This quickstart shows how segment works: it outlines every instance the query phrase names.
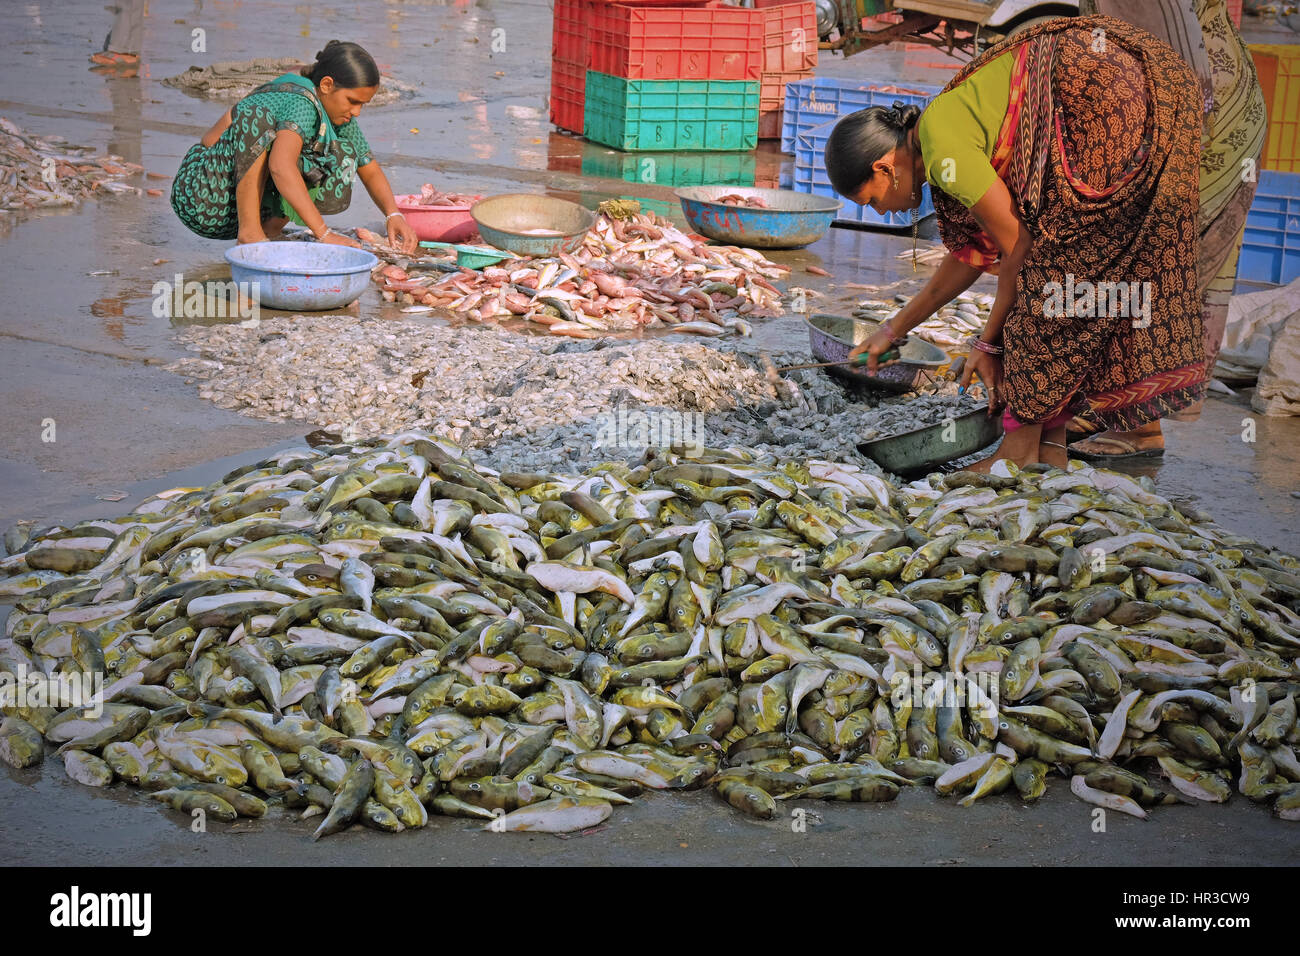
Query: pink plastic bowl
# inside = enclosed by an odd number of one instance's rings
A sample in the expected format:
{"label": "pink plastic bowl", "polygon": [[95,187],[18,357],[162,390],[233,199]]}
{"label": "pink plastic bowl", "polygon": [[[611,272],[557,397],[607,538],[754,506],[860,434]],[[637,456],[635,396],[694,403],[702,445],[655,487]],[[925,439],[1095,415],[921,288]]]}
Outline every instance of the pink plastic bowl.
{"label": "pink plastic bowl", "polygon": [[[417,195],[408,194],[395,196],[398,207],[412,227],[420,241],[462,242],[476,232],[476,225],[470,214],[470,206],[431,206],[421,205],[416,202]],[[473,197],[477,200],[483,197]]]}

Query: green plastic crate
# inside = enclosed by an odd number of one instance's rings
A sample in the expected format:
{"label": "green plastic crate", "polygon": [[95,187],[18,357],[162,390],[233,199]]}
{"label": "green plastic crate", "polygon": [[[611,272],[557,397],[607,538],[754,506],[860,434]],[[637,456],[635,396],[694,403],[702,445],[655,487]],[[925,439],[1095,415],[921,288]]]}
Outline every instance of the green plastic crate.
{"label": "green plastic crate", "polygon": [[596,147],[588,147],[589,152],[583,154],[581,170],[583,175],[624,180],[628,182],[677,187],[700,185],[724,185],[753,186],[755,182],[756,159],[753,152],[718,152],[641,155],[607,151]]}
{"label": "green plastic crate", "polygon": [[586,96],[584,112],[584,137],[625,151],[685,150],[732,151],[753,149],[757,146],[760,87],[759,82],[707,80],[628,80],[589,70],[586,74]]}

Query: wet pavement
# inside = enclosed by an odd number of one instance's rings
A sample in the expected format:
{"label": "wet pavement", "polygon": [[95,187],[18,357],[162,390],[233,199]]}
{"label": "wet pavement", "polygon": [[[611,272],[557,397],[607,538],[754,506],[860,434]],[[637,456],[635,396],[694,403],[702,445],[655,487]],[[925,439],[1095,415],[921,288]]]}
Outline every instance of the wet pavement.
{"label": "wet pavement", "polygon": [[[1,114],[37,134],[57,134],[171,175],[185,151],[224,109],[160,84],[189,66],[266,55],[312,55],[332,37],[362,42],[393,77],[418,87],[412,99],[362,112],[361,125],[397,192],[411,192],[428,180],[445,189],[485,193],[541,190],[589,204],[629,194],[681,219],[669,184],[644,181],[644,167],[627,156],[552,130],[548,122],[550,8],[540,2],[374,2],[358,18],[354,5],[234,0],[152,5],[139,77],[113,78],[88,71],[86,57],[99,48],[110,21],[99,0],[14,4],[0,46]],[[0,863],[231,863],[467,862],[780,863],[1293,863],[1296,832],[1249,803],[1161,809],[1146,823],[1113,816],[1110,834],[1091,833],[1089,809],[1055,779],[1041,804],[1030,809],[1004,797],[963,811],[927,793],[905,793],[896,806],[817,808],[823,821],[795,834],[788,819],[762,825],[742,818],[705,795],[655,796],[619,810],[602,832],[577,840],[521,837],[495,840],[463,821],[434,820],[428,830],[393,838],[358,832],[312,846],[306,823],[245,823],[199,836],[134,792],[87,793],[51,761],[41,771],[0,771]],[[224,244],[196,238],[177,222],[165,198],[113,196],[64,211],[0,215],[5,292],[0,307],[0,523],[118,515],[151,490],[205,483],[278,447],[300,443],[304,427],[255,421],[211,406],[164,365],[186,353],[174,343],[172,318],[155,313],[155,282],[225,277]],[[1300,511],[1300,420],[1256,417],[1243,402],[1213,399],[1199,423],[1166,425],[1169,453],[1151,472],[1164,494],[1195,498],[1226,526],[1274,546],[1297,550]],[[815,307],[831,311],[867,293],[844,288],[846,282],[881,284],[909,274],[910,236],[835,228],[809,249],[772,256],[795,267],[791,282],[827,294]],[[930,49],[898,49],[824,61],[819,73],[935,85],[957,65]],[[791,160],[766,143],[756,154],[730,157],[739,181],[774,186]],[[803,340],[801,322],[790,317],[755,328],[758,343],[791,346]],[[349,213],[330,219],[333,226],[379,226],[379,213],[359,186]],[[655,170],[690,170],[692,160],[661,156]],[[801,272],[810,263],[832,271],[830,281]],[[373,289],[353,309],[382,308]],[[504,30],[505,52],[492,52],[493,30]],[[206,52],[195,51],[195,30],[203,30]],[[1288,39],[1265,29],[1264,43]]]}

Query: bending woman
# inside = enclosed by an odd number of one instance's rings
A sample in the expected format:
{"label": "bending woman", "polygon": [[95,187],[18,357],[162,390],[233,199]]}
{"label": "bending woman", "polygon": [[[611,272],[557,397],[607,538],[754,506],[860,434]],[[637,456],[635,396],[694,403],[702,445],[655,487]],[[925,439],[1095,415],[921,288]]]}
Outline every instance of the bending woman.
{"label": "bending woman", "polygon": [[915,107],[871,108],[841,119],[826,146],[826,166],[835,190],[880,212],[919,207],[923,182],[929,180],[947,255],[926,287],[853,353],[868,353],[871,368],[891,344],[971,285],[984,271],[998,275],[997,291],[986,329],[973,346],[962,381],[964,387],[977,374],[988,388],[990,413],[1004,406],[1005,437],[995,456],[1023,465],[1040,462],[1066,467],[1065,425],[1076,411],[1087,410],[1104,426],[1129,430],[1195,403],[1204,391],[1204,352],[1197,286],[1197,158],[1201,123],[1199,87],[1190,69],[1167,45],[1120,20],[1098,16],[1053,20],[1004,40],[965,66],[921,114]]}
{"label": "bending woman", "polygon": [[374,158],[355,118],[378,90],[379,72],[372,58],[358,44],[330,41],[301,75],[287,74],[258,88],[237,103],[186,153],[172,185],[171,202],[185,226],[205,238],[258,242],[278,236],[289,219],[307,226],[320,241],[353,246],[360,244],[327,228],[323,216],[342,212],[350,205],[353,177],[358,175],[373,200],[385,214],[388,237],[393,246],[409,252],[416,246],[416,235],[397,208],[389,182]]}
{"label": "bending woman", "polygon": [[[1200,244],[1198,279],[1205,339],[1207,385],[1223,341],[1247,215],[1255,193],[1257,178],[1255,171],[1266,135],[1266,107],[1250,52],[1229,17],[1226,0],[1149,0],[1137,5],[1128,0],[1082,0],[1081,9],[1109,14],[1141,27],[1164,40],[1191,65],[1201,81],[1209,109],[1204,121],[1199,168],[1200,208],[1199,216]],[[1071,445],[1072,456],[1102,463],[1163,456],[1164,440],[1158,419],[1136,430],[1105,432]],[[1171,417],[1181,422],[1199,419],[1202,403],[1197,403]]]}

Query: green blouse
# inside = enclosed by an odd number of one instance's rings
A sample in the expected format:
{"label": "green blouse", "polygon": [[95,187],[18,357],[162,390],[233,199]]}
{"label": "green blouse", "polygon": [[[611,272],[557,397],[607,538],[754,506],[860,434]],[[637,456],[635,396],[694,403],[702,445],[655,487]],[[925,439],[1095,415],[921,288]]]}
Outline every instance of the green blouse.
{"label": "green blouse", "polygon": [[951,90],[938,96],[924,110],[916,124],[926,177],[932,187],[942,189],[969,208],[983,196],[997,177],[990,161],[1009,105],[1011,77],[1015,61],[1014,51],[1008,51],[980,68],[965,81]]}
{"label": "green blouse", "polygon": [[[315,137],[320,121],[317,111],[306,97],[299,95],[276,97],[273,108],[278,122],[277,129],[290,128],[301,136],[305,144],[310,143]],[[372,159],[370,148],[356,119],[352,118],[342,125],[332,127],[339,139],[351,146],[358,168],[367,165]]]}

